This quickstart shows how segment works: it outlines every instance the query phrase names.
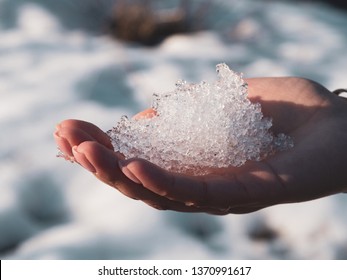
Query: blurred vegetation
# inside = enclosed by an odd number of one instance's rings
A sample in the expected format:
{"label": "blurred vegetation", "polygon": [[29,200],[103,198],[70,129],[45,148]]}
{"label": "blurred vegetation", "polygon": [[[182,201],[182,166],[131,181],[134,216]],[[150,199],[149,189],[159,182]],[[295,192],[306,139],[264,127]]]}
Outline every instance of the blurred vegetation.
{"label": "blurred vegetation", "polygon": [[[218,6],[218,2],[214,2],[210,0],[193,1],[191,0],[162,1],[154,0],[115,0],[108,27],[111,34],[117,38],[125,41],[134,42],[145,45],[151,46],[159,43],[168,36],[178,33],[189,33],[209,28],[208,15],[212,10]],[[317,2],[324,3],[341,8],[347,8],[347,1],[343,0],[293,0],[298,2],[307,3]],[[171,8],[165,7],[158,8],[158,4],[163,2],[171,4]],[[282,2],[287,0],[262,0],[266,2]]]}
{"label": "blurred vegetation", "polygon": [[[114,37],[121,40],[148,46],[152,46],[157,44],[170,35],[180,33],[189,33],[210,28],[214,23],[209,22],[209,16],[214,12],[218,11],[222,19],[226,12],[234,12],[232,11],[224,11],[223,2],[208,0],[170,0],[166,1],[154,0],[57,0],[2,0],[0,3],[0,18],[1,26],[5,28],[11,28],[16,26],[17,13],[23,5],[30,4],[37,4],[46,9],[56,16],[64,27],[70,29],[80,29],[95,34],[109,34]],[[322,3],[340,8],[347,8],[347,1],[341,0],[260,0],[268,3],[275,2]],[[231,1],[236,8],[238,1]],[[234,24],[230,21],[230,25]]]}
{"label": "blurred vegetation", "polygon": [[[340,8],[347,9],[347,1],[345,0],[294,0],[294,1],[299,2],[315,3],[319,2],[334,6],[338,8]],[[288,2],[292,2],[292,1],[288,1]]]}
{"label": "blurred vegetation", "polygon": [[207,12],[209,7],[210,1],[204,1],[194,10],[191,1],[187,0],[181,0],[175,8],[156,8],[154,1],[149,0],[141,1],[118,0],[115,4],[110,21],[110,32],[116,37],[123,40],[151,46],[161,42],[165,38],[173,34],[180,33],[187,33],[200,30],[208,27],[204,24],[203,19]]}

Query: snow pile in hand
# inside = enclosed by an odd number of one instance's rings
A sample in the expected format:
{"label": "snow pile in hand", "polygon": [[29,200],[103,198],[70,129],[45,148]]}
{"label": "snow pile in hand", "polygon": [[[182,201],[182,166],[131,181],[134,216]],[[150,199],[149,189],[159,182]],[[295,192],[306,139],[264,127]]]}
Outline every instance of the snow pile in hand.
{"label": "snow pile in hand", "polygon": [[269,131],[272,125],[272,119],[263,117],[260,104],[251,102],[247,96],[247,83],[242,79],[242,75],[234,72],[225,64],[217,64],[218,80],[213,83],[202,82],[198,84],[190,84],[185,81],[177,81],[175,91],[159,94],[154,94],[152,107],[155,112],[153,116],[147,118],[129,119],[124,115],[115,128],[111,129],[108,133],[116,150],[122,153],[127,158],[140,157],[171,171],[200,175],[212,172],[216,168],[223,168],[231,166],[241,166],[248,160],[260,160],[273,153],[293,147],[293,140],[284,134],[274,135]]}

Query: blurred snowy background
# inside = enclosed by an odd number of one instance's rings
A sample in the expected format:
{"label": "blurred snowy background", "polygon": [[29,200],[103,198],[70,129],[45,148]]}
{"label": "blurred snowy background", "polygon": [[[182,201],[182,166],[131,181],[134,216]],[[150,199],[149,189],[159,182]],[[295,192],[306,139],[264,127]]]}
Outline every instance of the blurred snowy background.
{"label": "blurred snowy background", "polygon": [[[55,158],[56,148],[52,135],[56,124],[65,118],[77,118],[93,122],[105,130],[111,128],[123,114],[131,115],[149,106],[152,93],[172,89],[177,79],[183,78],[192,82],[215,79],[215,64],[225,62],[233,69],[249,76],[271,76],[298,75],[316,80],[331,90],[347,86],[347,14],[345,10],[314,1],[263,1],[249,0],[185,1],[190,3],[178,15],[170,9],[180,6],[180,1],[154,1],[154,10],[160,9],[162,17],[178,16],[180,25],[176,30],[166,26],[166,33],[186,32],[165,37],[161,29],[144,34],[137,30],[121,33],[131,27],[143,25],[135,22],[136,10],[123,17],[126,6],[115,6],[115,0],[0,0],[0,259],[347,259],[347,195],[339,195],[301,204],[275,206],[252,214],[218,217],[201,214],[186,214],[154,210],[139,202],[128,199],[101,183],[77,165]],[[123,38],[137,42],[126,42],[118,38]]]}

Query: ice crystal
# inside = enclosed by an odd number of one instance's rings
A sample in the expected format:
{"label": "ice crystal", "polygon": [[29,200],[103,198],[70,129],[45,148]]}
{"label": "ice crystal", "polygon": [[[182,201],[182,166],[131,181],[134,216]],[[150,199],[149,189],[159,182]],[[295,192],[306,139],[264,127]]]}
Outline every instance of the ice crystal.
{"label": "ice crystal", "polygon": [[231,166],[240,166],[249,160],[260,160],[273,153],[293,147],[293,140],[284,134],[274,135],[269,130],[272,125],[272,120],[263,116],[260,104],[251,102],[247,97],[247,85],[240,74],[230,70],[226,64],[220,64],[216,66],[218,77],[217,81],[213,83],[202,82],[198,84],[190,84],[182,80],[177,82],[175,91],[153,95],[152,108],[156,111],[155,115],[149,118],[131,119],[123,116],[116,126],[108,132],[115,150],[121,152],[127,159],[136,157],[143,158],[168,170],[176,172],[198,175],[209,173],[218,168],[223,168]]}

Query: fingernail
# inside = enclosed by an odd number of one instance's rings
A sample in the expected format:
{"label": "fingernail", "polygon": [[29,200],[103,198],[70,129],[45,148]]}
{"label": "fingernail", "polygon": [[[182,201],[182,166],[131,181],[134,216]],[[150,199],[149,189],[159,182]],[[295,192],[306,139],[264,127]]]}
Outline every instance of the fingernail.
{"label": "fingernail", "polygon": [[55,126],[55,130],[56,132],[60,130],[61,128],[61,124],[59,123]]}
{"label": "fingernail", "polygon": [[72,149],[73,154],[76,161],[83,167],[89,171],[93,173],[96,173],[96,169],[95,168],[89,161],[85,155],[79,151],[77,146],[74,146]]}
{"label": "fingernail", "polygon": [[119,160],[118,163],[119,167],[125,176],[132,181],[138,184],[142,184],[138,178],[131,172],[127,166],[127,162],[123,160]]}
{"label": "fingernail", "polygon": [[71,147],[67,140],[63,137],[62,138],[58,130],[54,132],[54,136],[56,143],[58,147],[58,148],[64,156],[63,156],[66,160],[68,156],[69,161],[71,157],[72,159],[73,157],[73,153],[72,155]]}

